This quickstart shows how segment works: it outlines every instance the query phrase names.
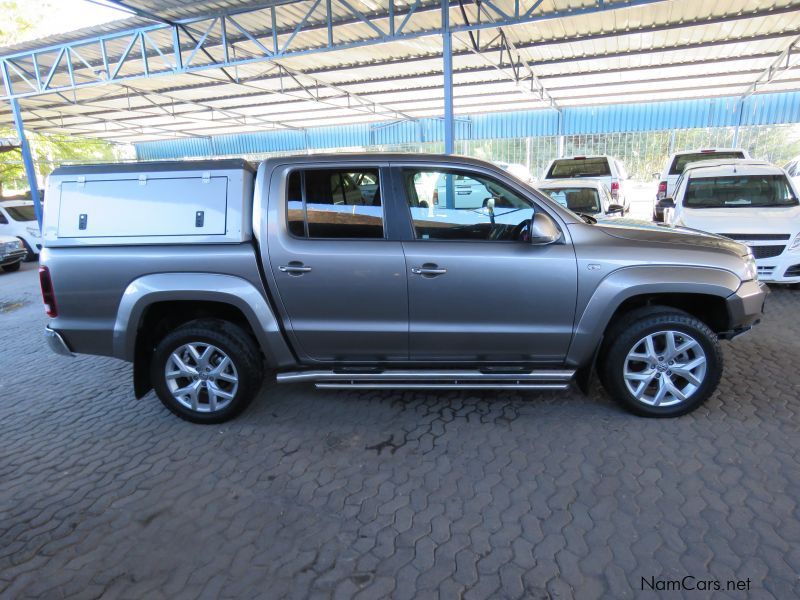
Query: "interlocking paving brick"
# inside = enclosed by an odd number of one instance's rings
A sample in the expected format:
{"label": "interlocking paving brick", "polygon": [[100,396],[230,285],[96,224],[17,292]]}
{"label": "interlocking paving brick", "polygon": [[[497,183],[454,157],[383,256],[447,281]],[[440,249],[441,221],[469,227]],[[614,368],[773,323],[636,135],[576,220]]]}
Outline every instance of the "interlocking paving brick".
{"label": "interlocking paving brick", "polygon": [[319,391],[309,386],[268,386],[237,421],[208,428],[184,423],[167,412],[151,394],[140,402],[133,399],[129,364],[96,357],[65,358],[49,353],[40,334],[44,325],[34,265],[26,264],[20,272],[0,275],[0,305],[16,307],[0,313],[0,395],[3,410],[0,443],[0,597],[212,598],[217,597],[357,598],[633,598],[641,595],[641,577],[751,578],[752,597],[790,598],[800,595],[800,433],[797,426],[800,413],[800,291],[777,288],[769,298],[763,323],[746,336],[724,345],[726,373],[715,397],[694,413],[675,420],[644,420],[624,412],[596,386],[588,398],[579,393]]}

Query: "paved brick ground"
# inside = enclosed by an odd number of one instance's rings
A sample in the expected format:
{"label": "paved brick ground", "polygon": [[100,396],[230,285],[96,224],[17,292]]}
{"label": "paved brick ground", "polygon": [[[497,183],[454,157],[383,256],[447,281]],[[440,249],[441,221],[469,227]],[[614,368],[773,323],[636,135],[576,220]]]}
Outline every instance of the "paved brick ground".
{"label": "paved brick ground", "polygon": [[0,403],[0,596],[172,598],[222,596],[404,598],[627,598],[641,595],[641,578],[752,579],[750,597],[788,599],[800,594],[800,430],[800,291],[777,290],[770,298],[765,323],[751,334],[724,346],[728,370],[718,393],[704,408],[678,420],[645,420],[626,415],[597,388],[589,399],[578,394],[325,392],[308,387],[268,387],[240,419],[224,426],[196,427],[174,418],[153,398],[133,401],[128,365],[107,358],[63,358],[47,352],[39,335],[44,322],[32,265],[19,273],[0,275]]}

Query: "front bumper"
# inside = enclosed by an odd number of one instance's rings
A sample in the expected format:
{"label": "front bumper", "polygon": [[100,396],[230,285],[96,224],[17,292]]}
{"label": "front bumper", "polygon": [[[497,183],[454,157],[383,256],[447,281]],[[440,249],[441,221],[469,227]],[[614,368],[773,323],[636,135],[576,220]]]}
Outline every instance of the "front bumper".
{"label": "front bumper", "polygon": [[26,257],[27,251],[23,248],[19,249],[21,250],[17,250],[0,255],[0,266],[4,266],[13,264],[22,260]]}
{"label": "front bumper", "polygon": [[719,338],[729,339],[747,331],[754,325],[758,323],[763,313],[766,298],[769,293],[769,289],[762,281],[752,280],[743,283],[736,292],[726,299],[729,322],[729,331],[720,333]]}
{"label": "front bumper", "polygon": [[75,356],[71,351],[62,336],[56,331],[47,326],[45,327],[45,338],[51,350],[57,354],[68,356]]}
{"label": "front bumper", "polygon": [[772,283],[781,283],[785,284],[800,283],[800,253],[793,251],[791,252],[785,252],[775,258],[756,259],[756,264],[758,268],[758,277],[760,281]]}

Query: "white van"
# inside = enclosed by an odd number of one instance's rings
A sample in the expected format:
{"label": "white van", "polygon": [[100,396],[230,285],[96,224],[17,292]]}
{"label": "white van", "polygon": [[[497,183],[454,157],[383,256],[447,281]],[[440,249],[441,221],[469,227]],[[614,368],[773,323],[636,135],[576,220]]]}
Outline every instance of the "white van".
{"label": "white van", "polygon": [[734,159],[730,160],[689,163],[677,183],[674,198],[667,198],[659,202],[664,209],[664,219],[667,224],[692,228],[722,235],[750,246],[757,263],[759,279],[766,282],[791,284],[800,282],[800,203],[797,190],[783,169],[763,161]]}

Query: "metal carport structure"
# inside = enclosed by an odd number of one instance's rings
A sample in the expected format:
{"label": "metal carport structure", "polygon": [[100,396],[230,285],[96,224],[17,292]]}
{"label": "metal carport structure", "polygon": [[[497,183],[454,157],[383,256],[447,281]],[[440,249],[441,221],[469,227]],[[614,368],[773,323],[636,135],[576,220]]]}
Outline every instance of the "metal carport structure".
{"label": "metal carport structure", "polygon": [[466,114],[485,124],[515,114],[548,132],[584,131],[623,119],[635,119],[635,127],[679,127],[693,121],[731,125],[800,121],[800,80],[794,76],[795,48],[800,40],[800,1],[708,0],[390,0],[203,1],[187,4],[173,0],[105,0],[131,14],[129,19],[5,49],[0,61],[5,96],[12,110],[0,114],[0,123],[16,126],[37,212],[40,207],[33,164],[22,126],[34,132],[70,134],[132,143],[175,139],[194,145],[224,141],[231,148],[253,136],[266,136],[267,144],[280,140],[306,140],[316,136],[363,136],[366,125],[383,136],[394,130],[413,136],[430,127],[440,130],[446,152],[452,152],[457,127]]}

